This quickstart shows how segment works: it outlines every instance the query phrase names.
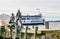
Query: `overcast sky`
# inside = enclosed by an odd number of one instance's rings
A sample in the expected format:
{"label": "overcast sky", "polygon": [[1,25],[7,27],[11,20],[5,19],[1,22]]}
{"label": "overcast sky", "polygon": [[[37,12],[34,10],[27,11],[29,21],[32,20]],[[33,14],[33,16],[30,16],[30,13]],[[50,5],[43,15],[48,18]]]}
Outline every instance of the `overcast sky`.
{"label": "overcast sky", "polygon": [[[20,7],[20,9],[22,13],[23,14],[27,15],[25,14],[33,15],[31,14],[35,15],[33,14],[38,14],[40,13],[36,13],[36,8],[39,8],[41,13],[48,18],[49,18],[52,19],[50,18],[60,19],[59,15],[60,17],[60,0],[0,0],[0,14],[4,13],[9,15],[13,12],[15,15],[17,11]],[[49,16],[50,17],[48,17],[48,16]]]}

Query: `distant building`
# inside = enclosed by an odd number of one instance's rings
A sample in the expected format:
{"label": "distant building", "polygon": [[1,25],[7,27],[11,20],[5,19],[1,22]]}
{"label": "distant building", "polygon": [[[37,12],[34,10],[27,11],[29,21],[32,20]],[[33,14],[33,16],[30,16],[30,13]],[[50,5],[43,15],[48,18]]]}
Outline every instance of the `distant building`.
{"label": "distant building", "polygon": [[45,23],[46,29],[60,29],[60,21],[46,21]]}

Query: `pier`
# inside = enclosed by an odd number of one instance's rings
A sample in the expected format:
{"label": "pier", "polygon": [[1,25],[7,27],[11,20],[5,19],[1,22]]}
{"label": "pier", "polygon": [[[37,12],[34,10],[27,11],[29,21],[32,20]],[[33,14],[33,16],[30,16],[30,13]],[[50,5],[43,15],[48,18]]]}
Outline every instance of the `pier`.
{"label": "pier", "polygon": [[[18,38],[21,39],[52,39],[53,38],[58,39],[59,38],[60,39],[60,30],[48,29],[38,30],[37,26],[35,29],[28,29],[28,27],[25,28],[27,29],[20,29],[22,30],[18,32]],[[0,33],[0,37],[3,37],[3,39],[8,38],[6,39],[11,38],[11,36],[10,31],[6,31],[6,33],[0,30],[0,32],[3,32],[1,33]],[[15,30],[13,30],[12,33],[12,39],[15,39],[16,37]],[[52,38],[52,36],[53,36],[53,37]]]}
{"label": "pier", "polygon": [[[49,21],[45,22],[45,20],[42,18],[42,14],[36,16],[21,16],[21,13],[20,10],[18,10],[17,15],[16,17],[14,17],[14,14],[12,13],[12,15],[8,24],[5,21],[1,21],[2,24],[0,29],[0,37],[1,39],[60,39],[60,28],[59,29],[54,28],[55,27],[55,25],[59,27],[59,24],[58,25],[56,25],[56,22],[55,21],[54,22],[51,22],[49,23]],[[54,23],[54,25],[50,23]],[[57,23],[60,23],[57,21]],[[51,26],[54,26],[53,28]],[[31,26],[31,28],[29,28]],[[21,20],[21,19],[23,19]],[[16,18],[16,19],[15,18]],[[42,29],[43,28],[43,29]]]}

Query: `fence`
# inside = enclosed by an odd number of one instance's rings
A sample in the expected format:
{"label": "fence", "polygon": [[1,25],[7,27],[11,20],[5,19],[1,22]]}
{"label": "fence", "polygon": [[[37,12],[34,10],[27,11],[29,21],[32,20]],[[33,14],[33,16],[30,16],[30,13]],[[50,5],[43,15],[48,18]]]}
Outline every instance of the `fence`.
{"label": "fence", "polygon": [[[7,31],[1,31],[0,29],[0,38],[3,39],[56,39],[60,39],[60,30],[53,30],[49,29],[51,30],[47,29],[43,30],[38,30],[38,27],[37,27],[33,29],[32,30],[27,27],[25,29],[21,29],[21,31],[17,32],[17,33],[16,35],[15,30],[12,30],[12,34],[10,32],[10,31],[5,30]],[[11,38],[11,34],[12,36],[12,38]],[[17,37],[18,38],[16,38],[16,37]]]}

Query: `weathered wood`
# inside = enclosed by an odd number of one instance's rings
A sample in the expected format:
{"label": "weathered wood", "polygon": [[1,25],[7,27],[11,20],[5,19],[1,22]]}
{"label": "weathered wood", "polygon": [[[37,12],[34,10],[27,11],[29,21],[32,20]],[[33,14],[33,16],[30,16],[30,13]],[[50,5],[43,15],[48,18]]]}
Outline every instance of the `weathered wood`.
{"label": "weathered wood", "polygon": [[6,38],[6,31],[5,29],[5,33],[4,37]]}
{"label": "weathered wood", "polygon": [[12,28],[10,28],[10,33],[12,39]]}
{"label": "weathered wood", "polygon": [[27,39],[27,33],[28,27],[26,26],[25,34],[25,38],[23,39]]}
{"label": "weathered wood", "polygon": [[[22,39],[23,37],[22,37],[22,33],[24,33],[24,35],[23,36],[24,36],[24,39],[29,39],[27,38],[27,35],[32,34],[34,35],[34,39],[39,39],[39,37],[37,37],[38,35],[41,36],[41,35],[45,35],[46,36],[46,34],[57,34],[60,33],[60,30],[41,30],[39,32],[38,27],[35,28],[35,30],[31,30],[31,29],[29,30],[28,27],[26,26],[26,28],[22,30],[21,30],[21,32],[18,33],[20,34],[20,39]],[[2,32],[2,35],[4,37],[4,34],[3,34],[4,32],[0,31],[0,34],[1,34],[1,32]],[[38,34],[41,31],[41,33],[40,34]],[[6,33],[7,37],[9,37]],[[8,33],[8,31],[6,31]],[[23,31],[25,31],[23,32]],[[10,32],[9,32],[10,33]],[[45,39],[46,39],[46,38]]]}
{"label": "weathered wood", "polygon": [[16,39],[19,39],[18,33],[19,35],[18,26],[19,25],[16,25]]}
{"label": "weathered wood", "polygon": [[49,29],[49,22],[45,22],[45,28],[48,29]]}
{"label": "weathered wood", "polygon": [[22,39],[22,32],[20,32],[20,39]]}
{"label": "weathered wood", "polygon": [[37,39],[37,33],[38,27],[35,27],[34,39]]}

